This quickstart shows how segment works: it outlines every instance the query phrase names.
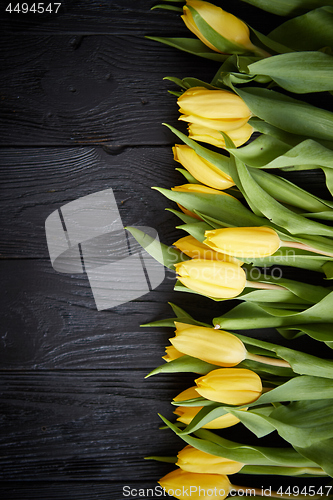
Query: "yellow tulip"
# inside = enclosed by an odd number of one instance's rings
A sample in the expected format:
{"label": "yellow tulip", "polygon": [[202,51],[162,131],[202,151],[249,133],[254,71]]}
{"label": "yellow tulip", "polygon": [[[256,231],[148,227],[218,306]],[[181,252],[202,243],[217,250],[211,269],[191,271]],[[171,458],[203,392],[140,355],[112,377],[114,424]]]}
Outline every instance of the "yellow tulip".
{"label": "yellow tulip", "polygon": [[[202,428],[211,429],[215,429],[226,428],[230,427],[239,423],[239,419],[230,413],[226,413],[202,426]],[[184,423],[185,425],[189,425],[192,420],[203,407],[201,406],[194,407],[184,406],[178,406],[174,412],[178,417],[177,421]],[[197,387],[196,386],[188,388],[173,399],[175,402],[180,401],[185,401],[190,399],[194,399],[200,397],[197,391]]]}
{"label": "yellow tulip", "polygon": [[174,338],[169,339],[173,346],[179,351],[185,354],[219,366],[228,367],[236,366],[246,358],[247,351],[242,341],[235,336],[228,332],[220,330],[177,322],[175,322],[176,329]]}
{"label": "yellow tulip", "polygon": [[209,194],[216,194],[224,196],[232,196],[227,193],[219,191],[219,190],[200,184],[193,184],[190,183],[182,185],[171,188],[172,191],[185,192]]}
{"label": "yellow tulip", "polygon": [[211,248],[195,239],[193,236],[189,235],[182,238],[176,241],[173,245],[177,248],[182,252],[192,258],[200,259],[215,260],[220,260],[226,262],[230,262],[234,263],[238,265],[242,265],[244,263],[239,260],[231,256],[222,254],[221,252],[214,252]]}
{"label": "yellow tulip", "polygon": [[251,112],[243,100],[236,94],[232,92],[224,90],[210,90],[203,87],[194,87],[187,90],[178,98],[179,110],[182,114],[178,119],[191,123],[195,123],[202,126],[228,133],[230,131],[238,129],[247,123],[251,116]]}
{"label": "yellow tulip", "polygon": [[188,288],[198,293],[214,298],[232,298],[237,296],[242,292],[246,285],[246,275],[244,270],[238,265],[233,263],[220,261],[199,259],[190,260],[175,264],[175,266],[179,281]]}
{"label": "yellow tulip", "polygon": [[194,21],[190,10],[188,7],[193,8],[204,20],[212,28],[223,37],[244,49],[244,51],[253,51],[255,48],[250,39],[249,29],[245,23],[233,15],[210,3],[198,0],[187,0],[183,10],[183,16],[181,16],[187,28],[199,38],[203,43],[216,52],[221,52],[218,48],[214,46],[213,42],[203,36]]}
{"label": "yellow tulip", "polygon": [[[224,192],[205,186],[201,184],[194,184],[188,183],[190,184],[186,184],[179,186],[177,186],[170,189],[173,191],[179,192],[200,193],[215,194],[227,196],[231,196],[230,195]],[[196,214],[192,212],[188,209],[179,204],[177,204],[180,209],[186,214],[197,219],[201,220],[201,218]]]}
{"label": "yellow tulip", "polygon": [[198,388],[195,386],[193,386],[183,391],[175,397],[173,399],[174,402],[184,401],[192,399],[199,398],[200,397],[196,389]]}
{"label": "yellow tulip", "polygon": [[180,469],[176,469],[165,476],[158,481],[167,494],[176,498],[179,500],[186,500],[190,498],[194,500],[198,499],[203,500],[224,500],[229,493],[232,487],[227,476],[219,474],[202,474],[187,472]]}
{"label": "yellow tulip", "polygon": [[232,405],[243,405],[256,401],[262,392],[262,385],[260,377],[254,372],[248,369],[236,368],[223,368],[214,370],[196,380],[197,388],[197,392],[202,396],[207,399],[214,401]]}
{"label": "yellow tulip", "polygon": [[[219,131],[193,123],[191,123],[188,128],[189,136],[193,140],[207,143],[220,148],[226,148],[225,141],[222,135]],[[227,135],[228,135],[233,142],[236,147],[240,146],[247,142],[251,136],[254,130],[252,126],[247,123],[246,124],[234,130],[228,131]]]}
{"label": "yellow tulip", "polygon": [[179,452],[177,456],[178,460],[176,464],[178,466],[183,470],[188,472],[199,473],[222,474],[233,474],[239,472],[245,464],[222,457],[210,454],[197,449],[190,445],[188,445]]}
{"label": "yellow tulip", "polygon": [[190,147],[186,145],[176,145],[173,149],[174,157],[175,161],[180,162],[189,173],[200,182],[210,187],[221,190],[226,189],[234,185],[232,178],[210,162],[201,157]]}
{"label": "yellow tulip", "polygon": [[272,229],[268,227],[236,227],[232,228],[227,228],[217,229],[205,232],[206,239],[203,242],[217,252],[241,258],[259,258],[269,256],[275,253],[280,246],[280,240],[276,232]]}
{"label": "yellow tulip", "polygon": [[161,358],[165,360],[165,361],[169,362],[173,360],[183,356],[185,354],[181,352],[180,352],[172,345],[165,348],[166,354],[166,355]]}

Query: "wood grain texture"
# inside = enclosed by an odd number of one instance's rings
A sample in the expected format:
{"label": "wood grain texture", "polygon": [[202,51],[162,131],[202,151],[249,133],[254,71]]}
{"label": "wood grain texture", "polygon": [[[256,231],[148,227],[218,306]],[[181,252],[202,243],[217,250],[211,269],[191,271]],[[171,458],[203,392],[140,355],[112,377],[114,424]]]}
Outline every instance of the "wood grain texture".
{"label": "wood grain texture", "polygon": [[[166,376],[155,376],[142,383],[145,371],[111,370],[40,371],[32,372],[26,371],[1,372],[2,405],[4,412],[3,419],[6,423],[6,433],[0,440],[1,480],[25,482],[32,477],[38,477],[38,482],[49,481],[59,482],[81,480],[102,482],[106,481],[127,484],[127,480],[136,487],[151,480],[152,486],[155,481],[174,466],[143,460],[147,455],[174,456],[185,444],[169,430],[159,428],[162,424],[157,412],[174,422],[173,408],[170,402],[179,392],[192,385],[194,377],[186,374],[170,374]],[[239,424],[217,432],[232,440],[253,443],[254,436]],[[266,445],[283,446],[283,440],[273,434],[265,440]],[[241,474],[236,485],[243,479]]]}
{"label": "wood grain texture", "polygon": [[87,481],[155,481],[166,468],[152,461],[145,461],[144,456],[174,454],[179,446],[179,439],[170,431],[162,431],[158,428],[162,423],[158,416],[158,411],[174,421],[170,401],[178,392],[193,383],[193,378],[172,376],[151,378],[143,384],[144,371],[98,371],[65,371],[58,372],[28,372],[24,371],[1,374],[3,421],[6,426],[6,434],[2,435],[0,442],[1,456],[1,480],[12,481],[24,481],[37,476],[39,481],[73,480],[83,478]]}
{"label": "wood grain texture", "polygon": [[20,258],[48,258],[48,253],[45,235],[45,220],[55,210],[69,202],[89,194],[112,188],[114,193],[124,226],[129,225],[141,225],[152,226],[159,232],[161,240],[170,245],[181,232],[174,229],[179,219],[163,209],[176,206],[156,191],[151,186],[170,187],[184,182],[184,177],[174,170],[178,165],[173,161],[171,147],[141,148],[128,148],[117,150],[117,154],[108,153],[101,148],[82,147],[54,148],[5,148],[0,151],[1,173],[1,226],[3,230],[0,249],[1,257]]}
{"label": "wood grain texture", "polygon": [[1,77],[1,100],[0,145],[45,145],[102,144],[114,147],[170,144],[172,134],[161,127],[161,122],[176,122],[178,118],[178,108],[175,97],[168,94],[167,89],[179,89],[173,84],[163,81],[164,76],[176,76],[181,78],[194,75],[210,81],[219,67],[218,63],[207,65],[207,61],[193,56],[186,56],[178,51],[138,36],[84,36],[77,40],[69,35],[47,36],[29,35],[22,37],[2,36],[3,69]]}
{"label": "wood grain texture", "polygon": [[[164,209],[178,207],[151,187],[157,186],[169,189],[185,182],[184,177],[175,170],[180,165],[173,160],[171,147],[132,147],[115,149],[107,147],[103,148],[81,147],[5,148],[0,149],[0,183],[1,187],[0,216],[2,235],[0,246],[0,258],[49,258],[45,234],[45,220],[53,211],[78,198],[107,189],[112,188],[117,202],[123,225],[151,226],[157,230],[161,241],[170,245],[185,233],[174,228],[182,221]],[[278,172],[283,176],[319,196],[329,199],[322,172],[318,170],[299,172]],[[158,124],[162,132],[166,128]]]}
{"label": "wood grain texture", "polygon": [[[145,369],[146,373],[161,364],[165,346],[170,344],[168,339],[173,336],[173,330],[166,328],[140,328],[141,324],[174,316],[167,302],[172,302],[179,305],[199,320],[208,322],[235,306],[240,301],[234,300],[221,303],[197,295],[172,291],[175,281],[173,273],[167,271],[165,281],[154,290],[133,301],[108,310],[97,311],[90,286],[86,275],[64,275],[53,270],[49,260],[19,260],[1,261],[0,268],[4,293],[1,300],[2,317],[0,331],[0,369],[113,369]],[[246,331],[245,334],[319,355],[324,352],[322,344],[305,337],[291,342],[283,338],[274,330],[263,329],[255,331]],[[333,353],[326,347],[325,356],[330,357]]]}

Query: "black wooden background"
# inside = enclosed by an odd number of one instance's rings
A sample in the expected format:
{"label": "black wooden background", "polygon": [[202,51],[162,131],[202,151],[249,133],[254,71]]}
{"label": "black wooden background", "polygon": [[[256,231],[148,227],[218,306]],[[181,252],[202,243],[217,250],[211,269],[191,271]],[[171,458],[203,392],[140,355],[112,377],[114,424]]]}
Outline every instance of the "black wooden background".
{"label": "black wooden background", "polygon": [[[161,430],[158,412],[172,419],[171,398],[193,383],[190,375],[158,376],[145,380],[143,376],[160,363],[170,330],[140,328],[140,324],[170,316],[168,301],[177,303],[200,318],[208,320],[232,304],[222,306],[192,295],[173,292],[174,276],[168,272],[165,281],[156,289],[137,300],[106,311],[97,312],[86,276],[60,274],[54,271],[49,260],[44,227],[46,217],[61,206],[80,197],[111,187],[114,191],[124,224],[153,226],[163,242],[170,244],[183,234],[174,228],[179,222],[165,207],[173,206],[150,186],[170,187],[184,182],[172,158],[171,147],[175,140],[161,122],[177,125],[178,112],[175,100],[166,90],[175,88],[163,76],[195,76],[209,82],[220,65],[178,51],[146,39],[144,35],[169,36],[189,35],[177,14],[160,10],[150,11],[152,0],[64,0],[57,14],[29,14],[5,13],[8,2],[1,2],[1,115],[0,126],[1,190],[1,274],[2,310],[0,343],[1,395],[0,425],[1,429],[1,497],[5,499],[83,499],[121,500],[125,484],[137,489],[155,487],[157,479],[172,469],[172,465],[144,460],[147,455],[174,455],[184,444],[169,431]],[[236,0],[228,0],[222,5],[266,34],[282,20]],[[238,475],[236,484],[280,485],[283,479],[246,477]],[[301,175],[302,182],[320,190],[322,179],[314,172]],[[226,436],[240,438],[237,426],[226,431]],[[319,484],[313,480],[304,480],[303,484]],[[244,439],[254,439],[244,432]]]}

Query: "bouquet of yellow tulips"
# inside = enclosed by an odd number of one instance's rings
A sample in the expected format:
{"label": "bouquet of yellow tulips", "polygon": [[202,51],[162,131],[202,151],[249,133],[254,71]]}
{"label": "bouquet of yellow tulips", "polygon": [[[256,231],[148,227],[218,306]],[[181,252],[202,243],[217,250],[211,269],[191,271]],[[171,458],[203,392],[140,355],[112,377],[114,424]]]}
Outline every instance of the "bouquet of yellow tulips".
{"label": "bouquet of yellow tulips", "polygon": [[[174,159],[187,182],[169,189],[154,188],[178,205],[170,211],[179,218],[186,235],[170,246],[159,243],[135,228],[127,228],[144,248],[177,275],[176,290],[203,295],[217,302],[237,298],[241,303],[209,324],[199,322],[178,306],[171,305],[176,317],[144,326],[176,327],[175,334],[166,350],[165,363],[150,373],[187,372],[199,374],[191,386],[173,399],[177,422],[173,423],[161,416],[163,423],[188,444],[176,457],[148,457],[175,463],[179,467],[159,481],[165,492],[178,498],[223,498],[244,496],[244,487],[232,485],[227,475],[239,473],[299,476],[304,477],[333,476],[333,427],[331,418],[333,395],[333,361],[241,335],[236,331],[259,328],[274,328],[286,338],[306,335],[328,347],[333,348],[333,289],[328,280],[333,279],[333,157],[333,114],[329,105],[333,88],[333,0],[243,0],[254,6],[290,18],[265,36],[219,6],[200,0],[167,0],[155,7],[180,12],[182,20],[196,38],[148,38],[220,64],[212,81],[204,82],[195,78],[166,78],[180,88],[169,92],[177,98],[181,121],[188,123],[188,135],[167,124],[181,142],[173,147]],[[258,439],[276,431],[285,442],[285,448],[273,448],[232,442],[211,430],[227,428],[241,423]],[[285,170],[321,169],[325,176],[328,195],[322,199],[284,178]],[[284,265],[314,271],[322,281],[316,285],[284,278]],[[301,97],[326,92],[325,107],[318,108]],[[295,497],[330,495],[330,486],[326,491],[292,490]],[[254,488],[251,496],[265,496],[264,491]],[[270,492],[270,496],[284,497],[283,492]]]}

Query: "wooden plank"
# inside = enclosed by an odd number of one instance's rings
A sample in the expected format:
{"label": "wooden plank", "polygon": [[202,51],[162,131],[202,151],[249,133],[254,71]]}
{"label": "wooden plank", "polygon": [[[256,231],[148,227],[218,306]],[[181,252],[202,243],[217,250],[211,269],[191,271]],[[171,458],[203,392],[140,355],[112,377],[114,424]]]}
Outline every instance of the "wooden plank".
{"label": "wooden plank", "polygon": [[[1,344],[0,357],[0,368],[8,370],[17,369],[125,369],[129,367],[144,369],[146,373],[163,363],[164,347],[169,344],[168,339],[173,336],[173,330],[164,328],[140,328],[141,324],[174,316],[167,303],[172,302],[177,304],[201,321],[211,322],[213,318],[222,314],[237,304],[237,300],[220,303],[198,295],[173,291],[174,275],[168,272],[165,280],[158,288],[135,300],[104,311],[97,311],[87,277],[83,275],[66,275],[58,273],[53,270],[48,260],[29,260],[1,261],[2,288],[5,292],[1,300],[2,317],[0,331]],[[245,334],[322,356],[324,346],[319,342],[313,341],[306,336],[292,342],[282,338],[275,330],[264,330],[245,331]],[[327,347],[325,357],[331,353]]]}
{"label": "wooden plank", "polygon": [[[74,2],[63,2],[57,13],[43,14],[8,12],[3,7],[1,28],[7,32],[13,32],[21,34],[34,33],[80,33],[85,34],[89,33],[120,34],[143,33],[158,36],[189,36],[189,32],[185,27],[178,13],[159,10],[149,10],[155,5],[162,2],[150,0],[111,0],[78,0]],[[223,9],[240,17],[258,29],[264,27],[265,33],[273,29],[281,21],[278,17],[263,11],[238,0],[223,0]],[[15,2],[11,5],[16,6]]]}
{"label": "wooden plank", "polygon": [[1,52],[4,56],[1,78],[1,99],[0,144],[5,146],[16,145],[54,145],[71,146],[75,144],[101,144],[117,148],[125,146],[170,144],[172,135],[161,126],[161,122],[176,123],[179,115],[175,97],[168,94],[167,90],[177,86],[162,80],[166,76],[191,76],[211,80],[218,68],[220,63],[207,64],[207,60],[188,55],[139,36],[84,36],[74,43],[71,35],[47,36],[29,35],[22,37],[7,35],[2,37]]}
{"label": "wooden plank", "polygon": [[[98,488],[103,488],[103,483],[108,482],[111,491],[116,495],[109,498],[120,499],[123,486],[128,484],[135,488],[145,487],[148,483],[153,488],[159,478],[175,467],[143,458],[151,455],[172,456],[185,446],[184,442],[170,431],[160,429],[161,423],[158,413],[175,422],[171,399],[181,391],[193,384],[193,377],[182,375],[157,376],[144,382],[144,371],[120,371],[116,373],[110,370],[49,372],[41,370],[33,372],[1,372],[2,409],[0,449],[1,481],[0,490],[8,491],[11,482],[16,482],[13,497],[24,489],[41,492],[53,487],[59,499],[59,493],[66,482],[68,490],[75,489],[76,481],[85,481],[88,486],[95,482]],[[306,484],[305,480],[276,477],[249,477],[240,475],[232,481],[237,484],[250,485],[262,484],[273,485]],[[251,444],[259,442],[256,438],[240,424],[219,432],[230,440]],[[274,433],[260,440],[260,446],[283,446],[284,441]],[[319,485],[326,481],[321,478],[314,483]],[[86,498],[82,492],[77,498]]]}
{"label": "wooden plank", "polygon": [[180,305],[200,319],[209,321],[231,307],[230,301],[226,304],[218,304],[206,298],[173,291],[174,275],[168,271],[164,281],[158,288],[135,300],[112,309],[97,311],[86,275],[65,275],[54,271],[49,261],[31,259],[2,261],[0,267],[2,278],[2,289],[6,291],[2,296],[1,303],[2,317],[0,330],[1,334],[0,367],[7,370],[18,369],[116,369],[137,368],[144,369],[146,373],[163,363],[164,347],[169,344],[168,338],[174,335],[171,329],[140,328],[141,324],[173,316],[172,310],[166,302],[173,302]]}
{"label": "wooden plank", "polygon": [[52,148],[7,148],[0,150],[0,161],[2,166],[0,174],[2,195],[1,200],[1,224],[2,230],[1,257],[28,258],[48,258],[48,253],[45,235],[45,220],[54,211],[67,203],[87,195],[109,188],[113,190],[124,226],[129,225],[141,225],[154,227],[159,233],[162,240],[169,244],[173,243],[181,233],[173,228],[180,220],[163,208],[176,206],[150,186],[170,187],[184,182],[184,177],[174,170],[178,164],[173,161],[171,147],[143,148],[128,148],[109,154],[101,148],[78,147],[66,148]]}
{"label": "wooden plank", "polygon": [[[115,372],[111,370],[40,371],[1,372],[2,412],[0,449],[1,481],[66,481],[80,480],[84,477],[85,481],[113,481],[125,484],[129,481],[133,485],[156,480],[173,467],[152,461],[145,461],[144,457],[155,455],[174,456],[185,444],[170,431],[158,429],[162,423],[157,412],[174,422],[173,407],[170,402],[175,395],[193,384],[193,377],[186,374],[171,374],[144,380],[145,371],[125,370]],[[230,440],[252,443],[258,441],[240,424],[219,432]],[[265,438],[261,445],[272,446],[281,446],[284,441],[275,434]]]}
{"label": "wooden plank", "polygon": [[[151,226],[157,230],[161,241],[169,245],[185,234],[174,228],[180,223],[180,219],[164,209],[168,207],[177,209],[177,206],[151,187],[156,186],[169,188],[185,183],[184,177],[174,169],[180,165],[173,160],[171,147],[127,148],[116,150],[108,148],[79,147],[63,148],[49,147],[51,148],[0,148],[1,219],[2,235],[0,246],[0,258],[38,258],[49,259],[45,235],[45,220],[53,211],[70,202],[84,196],[109,188],[113,190],[124,226],[131,225]],[[311,171],[278,173],[317,195],[329,198],[322,171]]]}
{"label": "wooden plank", "polygon": [[145,461],[144,456],[172,454],[182,447],[182,442],[170,431],[159,430],[162,423],[157,414],[158,412],[175,421],[170,402],[175,395],[193,383],[193,377],[181,376],[157,377],[144,381],[145,371],[83,370],[52,372],[44,370],[32,372],[21,371],[1,374],[2,409],[0,450],[1,481],[21,481],[34,479],[38,481],[80,480],[91,481],[142,481],[156,480],[167,468],[152,461]]}

